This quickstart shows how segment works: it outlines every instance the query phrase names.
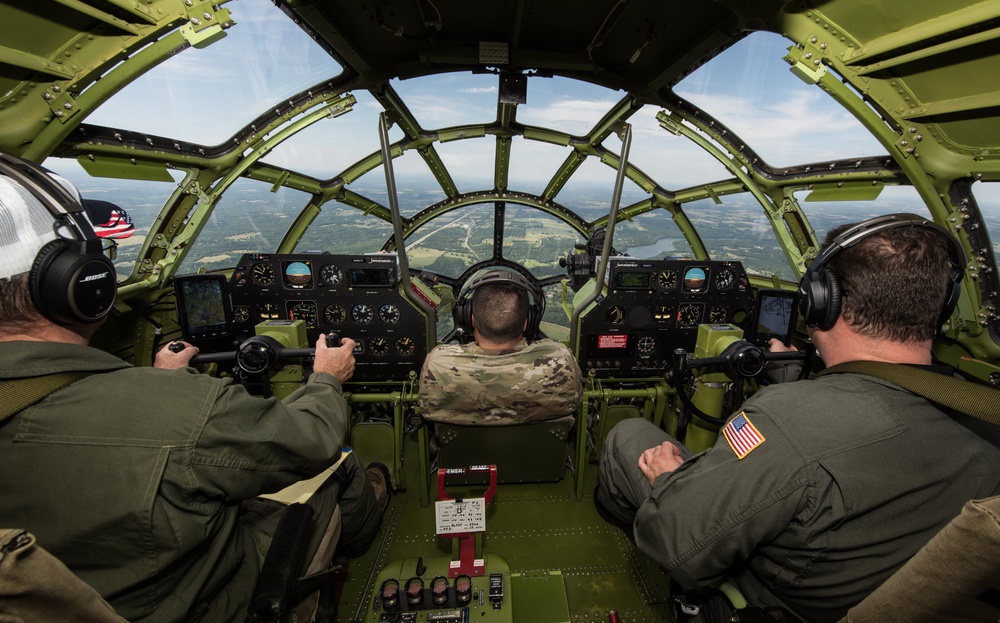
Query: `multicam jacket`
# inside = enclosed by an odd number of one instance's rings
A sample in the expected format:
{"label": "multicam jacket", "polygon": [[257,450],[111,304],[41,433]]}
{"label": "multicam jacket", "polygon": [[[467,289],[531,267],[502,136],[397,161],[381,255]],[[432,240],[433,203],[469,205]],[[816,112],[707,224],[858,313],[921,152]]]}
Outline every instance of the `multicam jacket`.
{"label": "multicam jacket", "polygon": [[423,416],[428,420],[456,424],[506,425],[546,420],[571,415],[579,409],[582,392],[581,374],[577,362],[567,347],[549,338],[529,343],[525,339],[510,350],[493,355],[487,354],[475,343],[463,345],[441,345],[432,350],[426,358],[420,380],[420,405]]}

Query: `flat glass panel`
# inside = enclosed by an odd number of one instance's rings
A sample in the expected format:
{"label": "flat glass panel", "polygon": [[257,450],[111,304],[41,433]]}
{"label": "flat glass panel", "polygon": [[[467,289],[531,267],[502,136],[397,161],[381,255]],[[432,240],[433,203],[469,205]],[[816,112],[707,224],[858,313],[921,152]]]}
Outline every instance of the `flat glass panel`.
{"label": "flat glass panel", "polygon": [[692,257],[691,249],[673,220],[671,213],[663,209],[657,209],[637,216],[629,220],[621,219],[615,225],[613,245],[616,251],[638,259],[662,259],[680,256]]}
{"label": "flat glass panel", "polygon": [[[356,91],[352,93],[358,101],[349,112],[336,118],[321,120],[302,130],[277,146],[262,159],[268,163],[322,179],[330,179],[368,155],[380,151],[378,129],[380,106],[367,91]],[[390,140],[394,133],[390,132]]]}
{"label": "flat glass panel", "polygon": [[555,173],[571,152],[569,148],[539,141],[525,139],[516,135],[512,138],[508,187],[511,189],[540,196]]}
{"label": "flat glass panel", "polygon": [[[44,166],[61,175],[74,184],[84,199],[107,201],[124,210],[133,223],[134,231],[130,237],[116,239],[117,246],[115,264],[119,279],[131,274],[139,252],[154,221],[171,194],[177,189],[176,184],[134,180],[94,177],[87,174],[75,159],[61,158],[50,158],[44,161]],[[175,170],[167,170],[177,183],[183,179],[183,173]]]}
{"label": "flat glass panel", "polygon": [[734,131],[771,165],[781,166],[846,158],[885,155],[886,151],[858,121],[817,86],[807,84],[792,74],[783,58],[792,42],[774,33],[754,32],[692,73],[674,87],[677,93],[699,106]]}
{"label": "flat glass panel", "polygon": [[[632,127],[632,142],[628,157],[630,164],[638,168],[662,188],[669,190],[677,190],[733,177],[721,163],[687,138],[675,135],[662,128],[655,117],[661,108],[646,105],[628,120]],[[621,155],[621,141],[617,134],[610,134],[602,145],[616,155]]]}
{"label": "flat glass panel", "polygon": [[242,0],[226,4],[235,22],[223,38],[202,49],[188,48],[143,75],[112,97],[85,120],[90,123],[169,137],[206,145],[219,144],[271,107],[323,80],[341,73],[341,67],[295,24],[280,14],[280,10],[267,0]]}
{"label": "flat glass panel", "polygon": [[457,279],[470,265],[493,257],[494,206],[490,203],[462,207],[437,217],[413,232],[407,241],[407,252],[411,267],[430,270]]}
{"label": "flat glass panel", "polygon": [[878,198],[872,201],[816,202],[803,201],[808,192],[796,193],[796,197],[814,230],[821,244],[828,230],[842,224],[855,223],[879,216],[895,213],[911,213],[930,218],[930,212],[913,186],[888,186],[883,189]]}
{"label": "flat glass panel", "polygon": [[392,223],[366,215],[358,209],[331,201],[324,204],[321,212],[314,220],[296,247],[296,252],[317,251],[335,254],[356,254],[378,252],[385,242],[392,234]]}
{"label": "flat glass panel", "polygon": [[[609,213],[613,197],[616,175],[616,171],[595,158],[588,158],[573,174],[556,197],[557,201],[587,220],[592,221]],[[620,206],[625,206],[642,198],[645,194],[629,180],[623,187]]]}
{"label": "flat glass panel", "polygon": [[244,253],[273,253],[294,219],[309,201],[310,194],[282,187],[277,192],[271,193],[271,185],[246,178],[240,178],[233,183],[222,196],[182,263],[179,274],[195,272],[203,267],[207,270],[232,267]]}
{"label": "flat glass panel", "polygon": [[469,124],[488,124],[497,118],[498,77],[494,75],[473,75],[461,73],[457,74],[441,74],[407,80],[392,80],[391,84],[423,129],[429,130]]}
{"label": "flat glass panel", "polygon": [[709,199],[684,204],[683,209],[696,229],[712,260],[727,261],[740,261],[749,274],[769,276],[775,274],[784,279],[792,281],[797,279],[781,248],[777,243],[769,220],[758,202],[749,194],[724,196],[720,205]]}
{"label": "flat glass panel", "polygon": [[503,256],[522,265],[538,278],[542,278],[565,274],[566,269],[559,266],[559,260],[573,251],[574,245],[585,241],[574,229],[564,222],[544,212],[530,207],[506,204],[505,216]]}
{"label": "flat glass panel", "polygon": [[434,148],[450,173],[459,191],[463,193],[484,190],[492,190],[495,186],[494,176],[496,155],[495,150],[496,140],[492,135],[480,138],[459,140],[443,143],[437,143]]}
{"label": "flat glass panel", "polygon": [[556,77],[550,78],[530,77],[528,81],[527,102],[517,107],[516,120],[523,124],[556,130],[577,136],[587,134],[625,94],[588,83],[567,78]]}

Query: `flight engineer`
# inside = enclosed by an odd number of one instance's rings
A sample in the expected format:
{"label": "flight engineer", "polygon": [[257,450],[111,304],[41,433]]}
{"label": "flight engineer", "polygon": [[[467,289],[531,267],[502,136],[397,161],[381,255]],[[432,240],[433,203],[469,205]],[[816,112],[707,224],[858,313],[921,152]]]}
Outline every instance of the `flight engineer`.
{"label": "flight engineer", "polygon": [[[547,420],[573,415],[579,409],[582,392],[582,382],[579,366],[569,349],[561,343],[544,337],[535,339],[540,313],[541,301],[532,311],[526,279],[511,272],[496,269],[474,276],[459,295],[456,308],[457,325],[470,323],[475,341],[464,344],[443,344],[436,347],[426,357],[420,377],[420,405],[423,416],[432,421],[460,424],[505,425]],[[471,312],[471,319],[461,319]]]}
{"label": "flight engineer", "polygon": [[[274,517],[258,504],[251,513],[244,503],[320,473],[341,458],[348,413],[340,385],[354,373],[353,340],[344,337],[340,347],[329,347],[322,337],[316,344],[314,371],[304,385],[284,400],[256,398],[231,381],[200,374],[186,365],[199,350],[190,344],[178,353],[165,347],[156,354],[155,366],[136,367],[88,344],[106,316],[91,309],[91,300],[115,300],[113,264],[77,280],[69,266],[101,266],[100,244],[81,252],[76,243],[93,240],[94,232],[82,215],[79,194],[68,182],[36,166],[2,155],[6,174],[0,175],[0,381],[5,397],[12,381],[66,378],[66,382],[35,397],[35,403],[0,418],[0,517],[5,525],[31,531],[42,546],[98,591],[128,622],[243,621],[264,555],[255,544]],[[376,464],[366,470],[350,452],[313,497],[317,528],[308,552],[319,552],[321,541],[333,556],[328,528],[333,531],[338,503],[342,519],[338,555],[355,556],[364,552],[376,536],[388,495],[387,472]]]}
{"label": "flight engineer", "polygon": [[[658,562],[677,582],[688,588],[712,586],[727,577],[734,580],[751,606],[782,606],[805,622],[835,622],[898,569],[954,517],[968,500],[987,498],[1000,492],[1000,451],[923,398],[877,378],[855,373],[830,373],[808,380],[773,385],[760,390],[731,417],[713,447],[695,456],[660,429],[641,419],[623,421],[610,432],[602,451],[595,502],[604,516],[630,531],[640,549]],[[827,367],[850,361],[877,361],[921,367],[951,375],[951,368],[932,362],[931,345],[953,287],[957,288],[947,231],[911,215],[892,215],[899,222],[873,221],[836,228],[826,236],[823,271],[814,262],[802,283],[803,293],[809,279],[832,280],[838,292],[825,303],[817,300],[806,321],[809,335]]]}

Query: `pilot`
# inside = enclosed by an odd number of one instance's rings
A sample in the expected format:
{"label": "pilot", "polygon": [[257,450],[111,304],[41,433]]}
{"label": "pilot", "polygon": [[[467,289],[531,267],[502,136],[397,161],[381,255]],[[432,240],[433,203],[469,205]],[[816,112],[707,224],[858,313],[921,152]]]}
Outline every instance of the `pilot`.
{"label": "pilot", "polygon": [[[626,420],[610,431],[602,451],[595,502],[604,517],[627,530],[640,548],[686,588],[707,587],[732,577],[751,606],[781,606],[807,622],[837,621],[909,559],[971,500],[1000,493],[1000,451],[929,402],[888,382],[860,374],[840,373],[762,388],[732,416],[712,448],[695,456],[646,420]],[[948,375],[952,369],[932,363],[931,342],[957,294],[961,270],[949,256],[960,251],[948,231],[911,215],[894,215],[888,219],[835,228],[826,238],[826,246],[802,281],[802,292],[813,292],[813,279],[834,283],[827,305],[819,297],[802,306],[809,334],[827,367],[851,361],[878,361],[922,367]]]}
{"label": "pilot", "polygon": [[[455,313],[457,326],[471,326],[475,341],[465,344],[445,344],[437,346],[426,357],[420,379],[420,405],[423,416],[432,421],[460,424],[506,425],[554,419],[573,415],[579,407],[582,394],[581,372],[575,358],[565,345],[539,335],[538,329],[544,300],[540,289],[532,287],[524,277],[510,271],[497,269],[483,272],[470,279],[457,298]],[[529,302],[529,290],[534,300]]]}
{"label": "pilot", "polygon": [[[94,588],[128,621],[243,621],[259,572],[269,527],[276,522],[264,503],[249,509],[243,503],[323,472],[341,457],[348,415],[341,385],[354,373],[353,341],[346,338],[337,349],[318,339],[313,375],[286,400],[256,398],[230,380],[201,375],[186,365],[199,349],[190,345],[176,353],[167,347],[157,353],[154,367],[136,367],[88,344],[115,300],[115,274],[80,207],[79,195],[69,183],[32,164],[0,154],[0,395],[0,515],[7,526],[29,529],[43,546]],[[342,519],[338,553],[350,557],[363,553],[376,536],[388,496],[387,471],[381,466],[362,467],[356,455],[350,452],[313,497],[317,527],[309,552],[319,551],[322,540],[330,557],[329,539],[338,505]]]}

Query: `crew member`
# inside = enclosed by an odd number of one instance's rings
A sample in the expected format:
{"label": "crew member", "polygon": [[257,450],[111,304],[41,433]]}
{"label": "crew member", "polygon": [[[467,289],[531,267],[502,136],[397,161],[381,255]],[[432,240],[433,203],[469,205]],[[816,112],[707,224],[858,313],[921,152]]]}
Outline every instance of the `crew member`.
{"label": "crew member", "polygon": [[[253,397],[233,381],[201,375],[186,365],[199,349],[190,345],[176,353],[165,346],[156,356],[155,367],[135,367],[88,344],[114,302],[116,276],[82,210],[78,193],[68,182],[34,165],[0,154],[0,381],[9,407],[15,394],[29,404],[0,416],[0,515],[5,525],[30,530],[44,547],[110,602],[119,615],[132,622],[243,621],[263,557],[254,544],[267,530],[251,526],[244,502],[318,474],[339,460],[347,424],[347,409],[340,385],[354,373],[353,341],[344,337],[341,347],[329,348],[322,337],[317,343],[314,370],[304,385],[283,401]],[[339,549],[346,557],[361,554],[375,538],[387,497],[386,473],[376,465],[366,471],[350,453],[313,498],[318,527],[327,528],[338,504],[343,518]],[[319,529],[309,551],[317,550],[324,533]]]}
{"label": "crew member", "polygon": [[445,344],[437,346],[426,357],[420,380],[420,403],[422,415],[429,420],[457,424],[505,425],[553,419],[573,415],[579,408],[582,392],[581,372],[575,358],[563,344],[544,337],[529,341],[526,336],[534,337],[540,317],[541,301],[529,302],[528,285],[523,277],[507,271],[495,270],[473,277],[458,298],[456,313],[459,325],[471,295],[471,324],[475,341],[465,344]]}
{"label": "crew member", "polygon": [[[767,386],[746,402],[724,427],[714,447],[695,456],[646,420],[625,420],[610,432],[602,451],[596,503],[601,512],[629,530],[640,549],[657,561],[680,584],[689,588],[711,586],[731,576],[752,606],[781,606],[808,622],[836,621],[885,580],[961,510],[966,501],[1000,493],[1000,451],[923,398],[870,375],[826,374],[812,380]],[[836,228],[827,235],[826,247],[803,280],[802,291],[810,295],[805,316],[810,337],[827,367],[858,360],[920,366],[950,374],[950,368],[932,363],[931,341],[956,296],[961,267],[950,255],[961,252],[946,230],[909,214]]]}

